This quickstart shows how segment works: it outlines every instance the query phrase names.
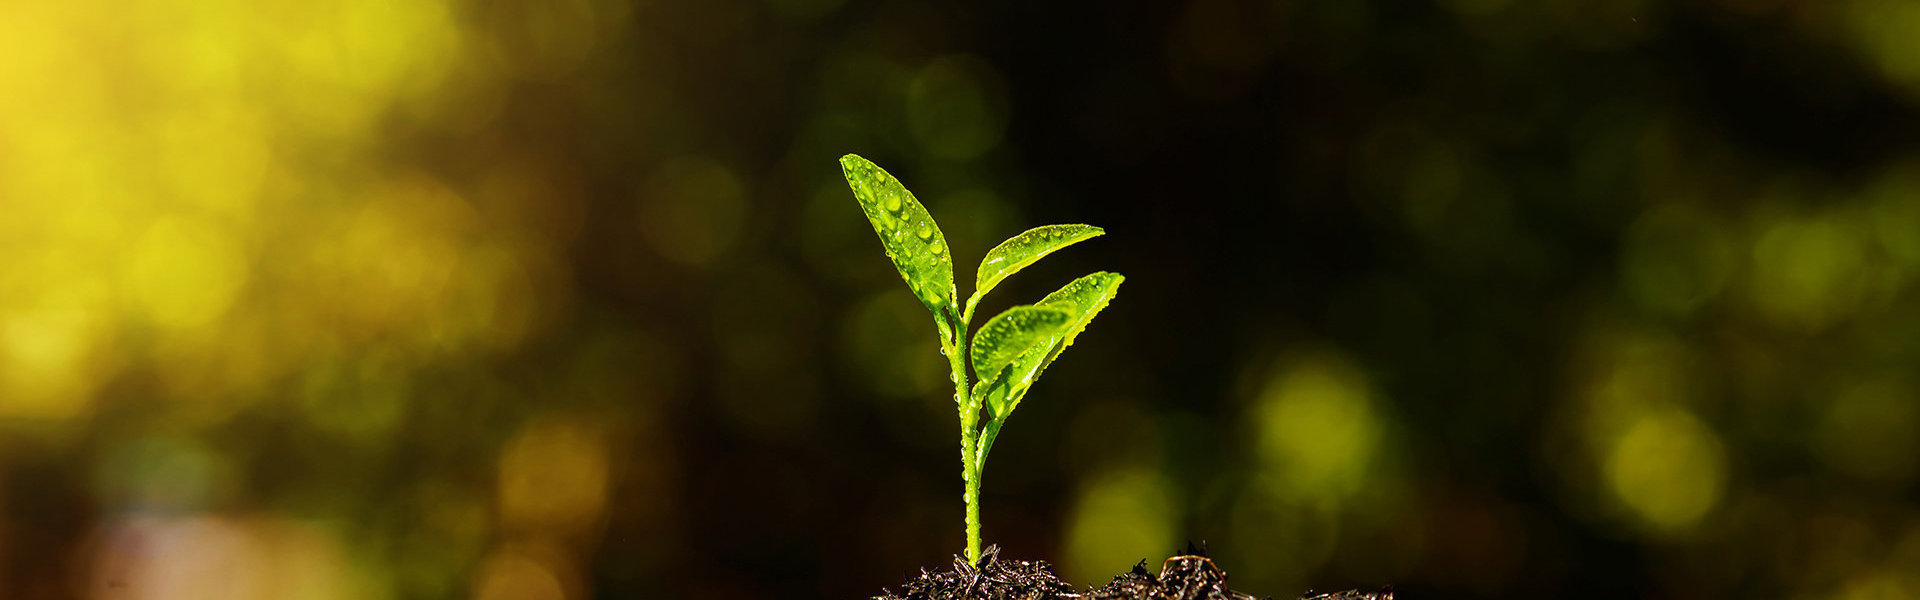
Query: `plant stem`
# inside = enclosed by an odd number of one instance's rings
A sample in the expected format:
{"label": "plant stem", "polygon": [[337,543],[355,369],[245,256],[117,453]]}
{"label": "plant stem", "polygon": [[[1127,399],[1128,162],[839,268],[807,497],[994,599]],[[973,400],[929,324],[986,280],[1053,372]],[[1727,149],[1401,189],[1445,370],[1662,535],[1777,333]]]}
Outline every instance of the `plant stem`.
{"label": "plant stem", "polygon": [[[963,455],[964,499],[966,503],[966,513],[967,557],[969,564],[978,565],[981,552],[981,527],[979,511],[980,499],[980,484],[979,463]],[[969,456],[973,453],[975,444],[970,440],[976,418],[964,415],[962,421],[963,436],[962,453]]]}
{"label": "plant stem", "polygon": [[964,490],[966,536],[967,540],[966,555],[969,563],[977,565],[981,551],[981,531],[979,513],[979,465],[976,459],[975,433],[979,411],[970,396],[964,354],[967,327],[963,319],[955,329],[954,342],[947,344],[944,352],[948,357],[959,413],[961,436],[962,473]]}

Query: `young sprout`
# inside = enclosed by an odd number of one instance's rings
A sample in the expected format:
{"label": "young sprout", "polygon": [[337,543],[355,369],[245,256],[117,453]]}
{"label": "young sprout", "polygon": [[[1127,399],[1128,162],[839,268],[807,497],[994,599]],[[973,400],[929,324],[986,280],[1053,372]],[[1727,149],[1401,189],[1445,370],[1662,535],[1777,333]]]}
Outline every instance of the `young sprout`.
{"label": "young sprout", "polygon": [[[898,180],[868,160],[851,153],[839,159],[846,179],[883,245],[884,250],[913,293],[933,315],[943,353],[948,359],[959,414],[968,562],[978,564],[981,554],[979,488],[986,458],[1002,426],[1043,371],[1065,350],[1114,296],[1124,276],[1099,271],[1073,281],[1034,304],[1012,307],[992,318],[975,331],[969,326],[979,301],[1001,281],[1056,250],[1105,233],[1091,225],[1047,225],[1021,233],[990,250],[978,267],[974,291],[962,306],[953,281],[953,262],[944,236],[931,215]],[[974,381],[970,385],[967,364],[971,364]],[[985,408],[987,422],[979,422]]]}

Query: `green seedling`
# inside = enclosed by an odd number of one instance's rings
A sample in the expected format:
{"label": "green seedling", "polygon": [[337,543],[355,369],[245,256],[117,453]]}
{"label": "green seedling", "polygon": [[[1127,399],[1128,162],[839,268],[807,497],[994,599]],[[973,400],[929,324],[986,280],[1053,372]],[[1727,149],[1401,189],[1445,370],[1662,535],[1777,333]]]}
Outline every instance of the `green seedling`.
{"label": "green seedling", "polygon": [[[979,490],[986,458],[1003,425],[1044,370],[1065,350],[1114,296],[1124,277],[1116,273],[1097,272],[1078,278],[1034,304],[1012,307],[990,319],[975,332],[969,325],[981,298],[1005,279],[1056,250],[1104,234],[1103,229],[1088,225],[1047,225],[1021,233],[991,249],[978,267],[973,294],[961,305],[954,282],[951,250],[933,217],[896,178],[863,157],[849,154],[840,159],[846,180],[883,245],[884,250],[913,293],[933,315],[943,354],[948,360],[959,414],[968,560],[978,565],[981,554]],[[970,362],[975,380],[970,385],[967,366]],[[979,422],[984,408],[988,420]]]}

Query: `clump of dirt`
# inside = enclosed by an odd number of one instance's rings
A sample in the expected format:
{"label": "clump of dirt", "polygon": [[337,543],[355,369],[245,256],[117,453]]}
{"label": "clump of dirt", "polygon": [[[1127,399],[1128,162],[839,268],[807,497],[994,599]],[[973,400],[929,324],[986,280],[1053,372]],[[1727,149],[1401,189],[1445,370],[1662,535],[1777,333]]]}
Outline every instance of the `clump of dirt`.
{"label": "clump of dirt", "polygon": [[909,581],[900,593],[884,590],[875,600],[1050,600],[1064,598],[1079,598],[1070,585],[1058,577],[1044,561],[1001,560],[998,546],[989,546],[982,554],[979,568],[975,568],[961,556],[956,556],[951,569],[937,572],[922,570],[918,578]]}
{"label": "clump of dirt", "polygon": [[[1189,545],[1187,553],[1166,559],[1157,575],[1150,572],[1144,560],[1127,573],[1116,576],[1104,586],[1079,592],[1053,572],[1045,561],[1002,560],[997,545],[984,550],[978,569],[957,555],[950,570],[934,572],[922,570],[919,576],[908,581],[901,592],[884,591],[873,600],[1258,600],[1254,596],[1234,591],[1227,586],[1227,576],[1204,552]],[[1384,588],[1373,592],[1355,590],[1301,597],[1302,600],[1393,600],[1391,588]]]}

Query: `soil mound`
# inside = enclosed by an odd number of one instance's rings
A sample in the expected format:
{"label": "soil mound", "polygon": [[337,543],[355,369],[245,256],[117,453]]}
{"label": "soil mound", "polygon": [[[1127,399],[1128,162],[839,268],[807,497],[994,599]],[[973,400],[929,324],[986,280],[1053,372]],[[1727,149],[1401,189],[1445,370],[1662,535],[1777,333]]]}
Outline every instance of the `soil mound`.
{"label": "soil mound", "polygon": [[[1257,600],[1255,596],[1233,591],[1227,585],[1227,575],[1202,551],[1190,546],[1187,553],[1165,559],[1158,574],[1150,573],[1144,560],[1128,572],[1117,576],[1104,586],[1079,592],[1053,572],[1047,562],[1000,559],[998,546],[990,546],[984,551],[978,569],[957,555],[949,570],[929,572],[924,569],[898,592],[886,590],[873,600]],[[1356,590],[1300,597],[1303,600],[1394,600],[1391,588],[1370,592]]]}

